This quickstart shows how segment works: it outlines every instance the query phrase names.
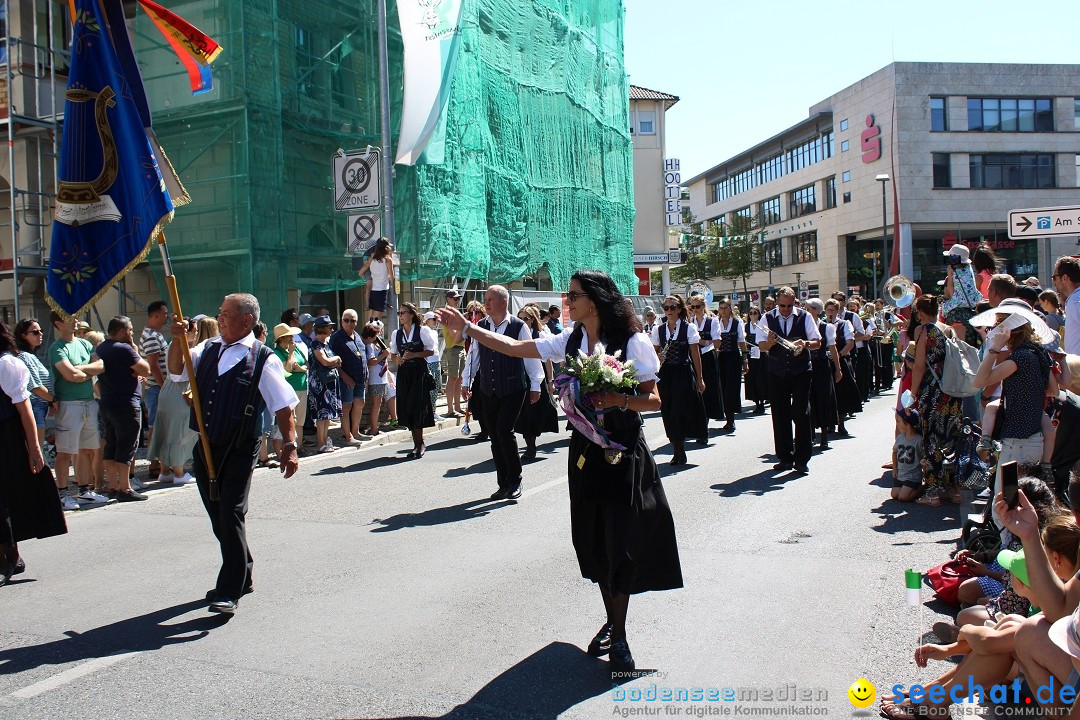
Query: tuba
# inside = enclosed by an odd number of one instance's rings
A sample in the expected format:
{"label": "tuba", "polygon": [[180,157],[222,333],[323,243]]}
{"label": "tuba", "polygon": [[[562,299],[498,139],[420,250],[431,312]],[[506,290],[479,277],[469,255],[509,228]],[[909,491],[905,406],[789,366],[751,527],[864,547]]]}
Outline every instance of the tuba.
{"label": "tuba", "polygon": [[890,278],[885,284],[884,288],[886,296],[893,301],[896,308],[905,308],[911,305],[915,299],[915,285],[907,276],[901,275],[897,275]]}

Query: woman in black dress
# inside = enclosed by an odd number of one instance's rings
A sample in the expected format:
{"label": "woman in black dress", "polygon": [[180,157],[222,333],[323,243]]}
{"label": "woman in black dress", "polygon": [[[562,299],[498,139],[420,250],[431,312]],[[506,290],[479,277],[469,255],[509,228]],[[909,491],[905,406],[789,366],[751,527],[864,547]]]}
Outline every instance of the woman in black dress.
{"label": "woman in black dress", "polygon": [[423,436],[423,427],[434,427],[434,412],[430,399],[431,390],[435,387],[434,379],[428,370],[426,358],[435,354],[437,341],[434,331],[423,325],[413,304],[406,302],[401,304],[398,314],[400,327],[393,335],[390,349],[398,368],[397,380],[398,416],[400,425],[411,430],[415,447],[408,453],[407,458],[422,458],[426,451]]}
{"label": "woman in black dress", "polygon": [[698,344],[701,357],[702,375],[706,390],[701,394],[707,420],[724,420],[727,398],[722,395],[723,389],[716,349],[719,338],[719,328],[716,318],[707,310],[705,297],[700,294],[693,294],[688,300],[690,320],[698,331],[700,338]]}
{"label": "woman in black dress", "polygon": [[[545,432],[554,433],[559,431],[557,410],[553,393],[553,372],[551,360],[543,362],[545,381],[541,389],[541,398],[535,403],[526,402],[522,408],[515,426],[515,432],[521,434],[526,444],[526,449],[522,456],[522,460],[531,460],[536,458],[536,438]],[[541,322],[537,306],[527,305],[520,310],[517,317],[529,327],[533,340],[537,339],[542,335],[549,335],[551,331]]]}
{"label": "woman in black dress", "polygon": [[828,448],[828,435],[839,423],[835,386],[841,375],[839,368],[839,357],[836,347],[835,326],[824,319],[823,312],[824,304],[819,298],[811,298],[805,304],[805,309],[812,317],[817,325],[822,341],[817,350],[811,350],[812,378],[810,399],[811,421],[813,427],[818,429],[820,446],[823,450]]}
{"label": "woman in black dress", "polygon": [[745,398],[755,404],[754,414],[760,415],[765,413],[765,404],[768,398],[766,358],[762,356],[757,345],[759,331],[756,326],[761,322],[762,315],[761,310],[756,306],[751,306],[747,313],[747,319],[744,324],[744,334],[748,347],[747,360],[744,364],[745,382]]}
{"label": "woman in black dress", "polygon": [[730,298],[722,297],[718,304],[717,334],[715,337],[718,342],[717,357],[720,385],[727,422],[723,429],[729,432],[734,432],[736,415],[741,408],[741,385],[743,369],[742,355],[746,348],[746,339],[742,324],[733,314]]}
{"label": "woman in black dress", "polygon": [[30,373],[19,357],[15,339],[6,325],[0,323],[0,450],[5,468],[0,474],[0,586],[7,584],[11,576],[25,572],[25,563],[19,553],[18,542],[33,538],[43,538],[66,533],[66,525],[51,471],[45,465],[37,435],[37,427],[27,389]]}
{"label": "woman in black dress", "polygon": [[612,465],[604,450],[575,429],[571,438],[568,470],[572,537],[582,576],[599,584],[608,619],[589,645],[588,652],[595,656],[608,655],[612,672],[633,671],[635,664],[626,640],[626,619],[630,594],[682,587],[682,577],[672,517],[654,460],[643,436],[640,412],[655,411],[661,404],[656,385],[658,361],[630,305],[606,274],[592,270],[575,272],[566,297],[570,318],[577,324],[557,336],[544,336],[532,341],[519,341],[466,324],[464,317],[451,307],[435,311],[444,325],[464,331],[481,344],[511,356],[564,360],[603,341],[609,355],[619,350],[624,358],[633,359],[639,384],[634,393],[605,393],[594,401],[603,413],[605,430],[627,450]]}
{"label": "woman in black dress", "polygon": [[662,401],[661,412],[666,434],[673,446],[672,466],[686,465],[685,442],[686,438],[697,438],[702,442],[707,442],[707,420],[701,395],[705,392],[699,347],[699,334],[693,323],[688,321],[686,307],[682,298],[678,294],[665,297],[663,305],[666,320],[655,328],[651,338],[661,365],[658,375],[658,387]]}
{"label": "woman in black dress", "polygon": [[825,302],[825,313],[827,321],[835,326],[835,342],[838,355],[840,378],[835,383],[838,420],[837,431],[839,435],[848,435],[844,422],[862,409],[862,400],[856,381],[853,360],[853,354],[855,350],[854,329],[849,321],[843,318],[839,301],[835,299],[830,299]]}

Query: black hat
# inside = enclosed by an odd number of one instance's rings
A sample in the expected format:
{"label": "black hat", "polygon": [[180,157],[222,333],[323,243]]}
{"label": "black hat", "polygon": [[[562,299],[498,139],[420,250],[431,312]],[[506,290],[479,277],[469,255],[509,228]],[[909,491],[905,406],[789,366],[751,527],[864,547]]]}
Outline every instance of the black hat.
{"label": "black hat", "polygon": [[446,292],[445,297],[448,298],[458,298],[462,297],[461,293],[455,289],[451,289]]}
{"label": "black hat", "polygon": [[314,327],[316,330],[327,326],[334,326],[334,323],[330,317],[326,315],[322,315],[314,319]]}

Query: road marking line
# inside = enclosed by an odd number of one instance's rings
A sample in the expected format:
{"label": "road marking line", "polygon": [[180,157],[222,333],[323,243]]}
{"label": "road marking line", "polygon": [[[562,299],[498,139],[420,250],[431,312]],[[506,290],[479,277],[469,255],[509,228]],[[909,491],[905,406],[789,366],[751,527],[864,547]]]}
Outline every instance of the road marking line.
{"label": "road marking line", "polygon": [[93,659],[11,693],[11,697],[22,699],[28,699],[58,688],[66,684],[97,671],[142,653],[142,651],[133,651],[120,653]]}
{"label": "road marking line", "polygon": [[564,483],[568,482],[568,475],[564,475],[560,477],[524,491],[522,492],[523,497],[529,497],[540,493],[546,490]]}

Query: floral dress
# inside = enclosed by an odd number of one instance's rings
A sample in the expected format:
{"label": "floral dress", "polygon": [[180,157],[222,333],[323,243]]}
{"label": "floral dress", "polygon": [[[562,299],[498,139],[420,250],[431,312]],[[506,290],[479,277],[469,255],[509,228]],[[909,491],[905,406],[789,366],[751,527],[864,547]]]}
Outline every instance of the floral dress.
{"label": "floral dress", "polygon": [[934,323],[921,325],[925,338],[925,352],[926,369],[919,388],[917,405],[920,416],[920,429],[923,435],[926,458],[928,466],[924,475],[927,487],[940,487],[952,483],[952,470],[948,462],[954,454],[956,441],[959,437],[963,416],[961,399],[943,393],[938,380],[943,374],[945,358],[945,335]]}
{"label": "floral dress", "polygon": [[338,373],[336,368],[328,368],[321,364],[314,356],[315,349],[321,350],[327,358],[334,358],[335,354],[328,344],[315,340],[310,347],[311,355],[308,366],[308,394],[309,416],[317,420],[331,420],[340,418],[341,412],[341,403],[337,383]]}

